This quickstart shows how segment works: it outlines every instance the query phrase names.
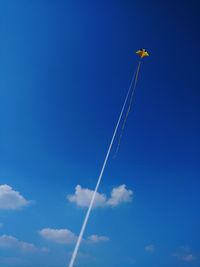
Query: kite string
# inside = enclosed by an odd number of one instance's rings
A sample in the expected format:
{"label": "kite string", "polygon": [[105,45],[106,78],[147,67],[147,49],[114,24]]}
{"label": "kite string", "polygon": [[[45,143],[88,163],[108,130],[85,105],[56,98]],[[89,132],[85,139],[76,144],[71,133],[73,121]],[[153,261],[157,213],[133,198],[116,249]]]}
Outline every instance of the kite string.
{"label": "kite string", "polygon": [[73,267],[75,262],[80,245],[81,241],[83,237],[84,232],[87,225],[88,220],[92,209],[96,194],[98,190],[103,174],[109,157],[112,147],[117,131],[121,121],[122,116],[124,112],[125,108],[129,95],[131,91],[132,86],[134,79],[134,74],[132,79],[123,105],[113,134],[108,150],[99,176],[98,179],[96,186],[89,205],[81,230],[76,243],[74,250],[69,263],[68,267]]}
{"label": "kite string", "polygon": [[127,119],[131,109],[132,104],[135,91],[137,83],[139,73],[141,62],[141,60],[140,60],[137,67],[136,74],[134,77],[135,77],[134,82],[134,84],[130,99],[129,105],[126,113],[125,118],[123,122],[120,134],[118,141],[117,147],[116,150],[114,157],[115,158],[118,152],[120,145],[123,133]]}

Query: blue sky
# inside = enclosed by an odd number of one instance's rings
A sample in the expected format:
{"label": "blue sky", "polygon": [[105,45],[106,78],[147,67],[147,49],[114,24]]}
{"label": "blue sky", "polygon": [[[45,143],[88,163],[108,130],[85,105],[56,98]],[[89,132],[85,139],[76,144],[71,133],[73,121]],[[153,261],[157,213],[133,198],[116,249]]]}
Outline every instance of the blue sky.
{"label": "blue sky", "polygon": [[144,0],[126,1],[97,1],[31,0],[27,1],[1,0],[0,5],[0,31],[1,35],[0,50],[0,239],[0,267],[47,267],[61,267],[67,265],[83,220],[91,193],[94,188],[124,98],[137,62],[136,49],[143,47],[149,50],[151,56],[144,61],[141,68],[133,109],[128,119],[118,155],[113,159],[115,145],[99,190],[98,200],[89,222],[80,251],[76,266],[99,267],[138,266],[143,267],[164,266],[199,266],[200,260],[199,228],[200,218],[198,209],[200,200],[199,161],[200,142],[199,137],[200,132],[199,121],[200,110],[199,101],[199,64],[198,1],[150,1]]}

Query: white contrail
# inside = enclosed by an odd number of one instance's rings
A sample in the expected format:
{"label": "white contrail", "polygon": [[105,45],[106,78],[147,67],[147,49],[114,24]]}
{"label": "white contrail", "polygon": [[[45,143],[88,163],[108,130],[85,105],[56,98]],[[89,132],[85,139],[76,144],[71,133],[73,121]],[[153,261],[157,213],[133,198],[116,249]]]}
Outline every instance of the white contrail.
{"label": "white contrail", "polygon": [[128,91],[123,105],[117,122],[112,138],[106,155],[101,171],[92,197],[91,201],[86,214],[82,227],[75,247],[69,264],[68,267],[73,267],[75,262],[79,247],[84,233],[88,220],[92,209],[96,194],[98,190],[106,165],[107,161],[109,157],[114,140],[119,126],[123,113],[128,99],[132,86],[135,76],[136,75],[133,75]]}

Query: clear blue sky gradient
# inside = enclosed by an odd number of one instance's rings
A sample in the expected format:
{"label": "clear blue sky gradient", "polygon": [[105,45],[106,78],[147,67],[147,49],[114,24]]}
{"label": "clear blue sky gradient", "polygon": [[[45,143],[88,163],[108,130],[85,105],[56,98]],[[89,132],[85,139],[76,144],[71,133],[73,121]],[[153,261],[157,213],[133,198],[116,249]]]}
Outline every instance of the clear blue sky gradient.
{"label": "clear blue sky gradient", "polygon": [[[0,249],[1,267],[47,267],[62,267],[67,266],[73,246],[57,245],[43,240],[37,232],[43,228],[67,228],[78,234],[86,211],[66,201],[66,194],[72,194],[77,184],[92,189],[94,188],[117,118],[138,59],[134,52],[139,48],[143,47],[149,50],[150,56],[142,64],[133,108],[128,119],[117,158],[113,160],[111,156],[99,192],[109,194],[113,187],[125,183],[134,193],[133,201],[115,208],[95,209],[90,219],[86,232],[86,236],[94,233],[108,236],[111,241],[92,246],[81,245],[81,253],[78,266],[97,267],[139,266],[144,267],[164,266],[162,267],[200,266],[200,217],[199,213],[200,189],[200,133],[199,118],[200,114],[199,49],[199,24],[198,11],[200,7],[198,1],[179,1],[117,0],[104,1],[18,0],[1,0],[0,5],[0,154],[0,183],[10,185],[27,199],[33,200],[31,206],[19,211],[0,211],[0,222],[4,224],[0,229],[0,235],[7,234],[40,247],[50,247],[52,252],[44,254],[31,254],[19,255],[16,251]],[[174,255],[182,248],[187,246],[195,257],[193,261],[184,262]],[[148,253],[143,249],[147,244],[152,244],[156,247],[154,253]],[[12,260],[4,262],[4,257]]]}

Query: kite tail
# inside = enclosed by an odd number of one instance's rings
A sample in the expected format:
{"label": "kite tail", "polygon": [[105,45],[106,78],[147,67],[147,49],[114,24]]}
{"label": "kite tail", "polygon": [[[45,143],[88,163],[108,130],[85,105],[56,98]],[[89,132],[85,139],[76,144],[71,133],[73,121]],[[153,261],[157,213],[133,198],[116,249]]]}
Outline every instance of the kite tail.
{"label": "kite tail", "polygon": [[137,69],[134,78],[131,83],[131,88],[134,80],[134,83],[130,99],[129,105],[126,113],[125,118],[122,125],[121,130],[118,141],[116,151],[114,157],[115,158],[118,152],[120,145],[123,134],[124,129],[126,124],[127,119],[131,109],[132,104],[135,91],[137,83],[140,67],[141,63],[141,59],[138,63]]}

